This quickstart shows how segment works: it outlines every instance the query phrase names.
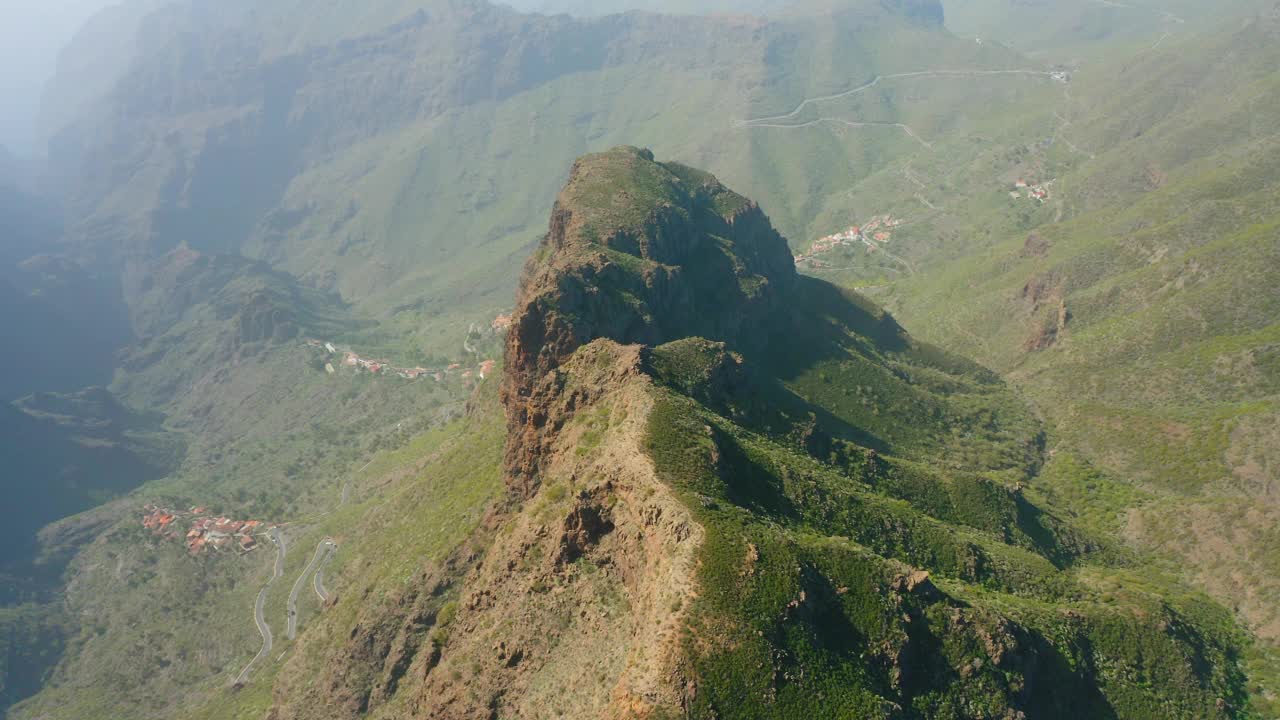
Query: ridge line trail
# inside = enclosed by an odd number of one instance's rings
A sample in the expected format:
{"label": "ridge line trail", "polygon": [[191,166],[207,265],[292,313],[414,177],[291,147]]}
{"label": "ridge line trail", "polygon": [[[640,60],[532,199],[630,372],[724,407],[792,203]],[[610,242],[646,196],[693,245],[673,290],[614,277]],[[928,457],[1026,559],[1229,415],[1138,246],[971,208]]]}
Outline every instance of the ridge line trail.
{"label": "ridge line trail", "polygon": [[264,609],[267,593],[276,580],[284,576],[284,563],[287,551],[286,542],[278,527],[271,530],[271,536],[277,547],[277,554],[271,579],[260,590],[255,602],[254,613],[255,624],[263,640],[263,645],[257,654],[243,669],[234,682],[237,686],[247,684],[250,672],[255,665],[269,655],[273,645],[273,636],[264,616]]}

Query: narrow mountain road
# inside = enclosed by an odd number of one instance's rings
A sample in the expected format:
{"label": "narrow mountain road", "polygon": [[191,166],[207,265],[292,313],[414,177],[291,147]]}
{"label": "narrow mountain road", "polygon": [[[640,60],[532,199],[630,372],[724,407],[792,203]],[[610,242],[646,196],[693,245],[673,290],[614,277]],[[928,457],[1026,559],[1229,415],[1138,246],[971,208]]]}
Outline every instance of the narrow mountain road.
{"label": "narrow mountain road", "polygon": [[913,161],[908,161],[902,171],[905,178],[920,189],[922,191],[914,197],[931,210],[939,212],[939,208],[934,205],[923,193],[928,190],[927,186],[913,173],[911,166]]}
{"label": "narrow mountain road", "polygon": [[336,547],[332,539],[326,537],[318,544],[312,559],[304,569],[292,587],[287,604],[287,638],[292,641],[296,639],[298,614],[297,609],[297,600],[306,579],[311,573],[315,571],[322,559]]}
{"label": "narrow mountain road", "polygon": [[[832,117],[822,117],[802,123],[786,122],[797,118],[809,105],[841,99],[855,95],[875,87],[887,80],[932,77],[971,77],[1014,76],[1053,77],[1051,72],[1037,70],[937,70],[881,75],[866,84],[841,93],[805,99],[792,111],[785,114],[736,121],[735,127],[744,129],[757,128],[782,129],[795,129],[811,127],[824,123],[834,123],[854,128],[877,127],[897,128],[929,150],[933,150],[932,143],[924,139],[907,124],[895,122],[873,122],[853,121]],[[925,200],[926,205],[932,205]]]}
{"label": "narrow mountain road", "polygon": [[321,603],[326,603],[329,599],[329,594],[324,585],[323,578],[324,566],[332,557],[337,548],[335,544],[331,544],[329,550],[321,564],[316,570],[313,579],[313,588]]}
{"label": "narrow mountain road", "polygon": [[[737,127],[774,127],[770,123],[777,123],[794,118],[811,104],[827,102],[852,96],[878,86],[883,80],[928,77],[973,77],[1011,75],[1021,75],[1051,77],[1051,73],[1047,71],[1027,70],[936,70],[882,75],[863,85],[841,93],[805,99],[791,112],[780,115],[742,120],[737,123]],[[793,125],[783,125],[783,127],[793,127]]]}
{"label": "narrow mountain road", "polygon": [[263,641],[260,651],[245,667],[237,677],[235,684],[244,686],[249,680],[251,671],[256,664],[264,660],[272,650],[273,642],[272,632],[264,617],[264,609],[267,595],[272,584],[284,575],[284,566],[287,550],[286,542],[279,528],[271,528],[271,537],[277,548],[277,554],[271,579],[262,587],[256,599],[254,611],[254,621]]}
{"label": "narrow mountain road", "polygon": [[910,137],[918,142],[927,149],[933,150],[932,144],[922,138],[907,125],[900,123],[878,122],[862,122],[850,121],[838,118],[823,117],[803,123],[791,124],[779,123],[775,124],[757,123],[748,124],[743,127],[752,128],[797,129],[815,126],[822,123],[834,123],[856,128],[867,127],[889,127],[901,129]]}
{"label": "narrow mountain road", "polygon": [[[269,655],[273,646],[273,634],[264,617],[265,604],[269,590],[276,581],[284,576],[287,545],[283,534],[277,526],[270,530],[270,536],[277,549],[272,578],[261,588],[255,602],[254,621],[263,641],[262,647],[256,656],[248,663],[235,680],[236,685],[247,685],[252,669]],[[337,546],[331,539],[327,538],[320,543],[311,562],[296,582],[290,594],[288,606],[288,636],[291,641],[296,637],[296,603],[300,588],[306,576],[322,557],[330,556]],[[339,503],[334,509],[323,513],[315,519],[328,515],[350,502],[352,480],[347,480],[342,487]],[[328,595],[318,571],[314,583],[314,588],[323,601],[327,601]],[[371,460],[351,475],[361,473],[372,464]]]}
{"label": "narrow mountain road", "polygon": [[[340,499],[335,507],[311,518],[306,519],[298,522],[313,522],[332,514],[337,511],[350,502],[352,486],[352,482],[349,478],[342,486],[341,490]],[[359,474],[372,464],[372,459],[363,466],[352,474],[352,476]]]}

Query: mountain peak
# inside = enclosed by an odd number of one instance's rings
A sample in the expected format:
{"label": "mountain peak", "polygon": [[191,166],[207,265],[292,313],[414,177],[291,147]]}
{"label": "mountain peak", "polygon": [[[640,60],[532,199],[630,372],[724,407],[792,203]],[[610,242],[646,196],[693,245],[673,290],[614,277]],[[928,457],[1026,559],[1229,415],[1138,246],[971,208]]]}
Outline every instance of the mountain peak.
{"label": "mountain peak", "polygon": [[[732,229],[742,219],[761,214],[756,204],[727,188],[712,174],[676,163],[658,163],[650,150],[621,145],[608,151],[583,156],[575,162],[553,212],[551,232],[548,238],[552,250],[563,252],[571,248],[612,250],[660,264],[681,265],[702,248],[706,233],[718,234],[733,245],[732,252],[751,264],[751,270],[778,280],[795,272],[785,240],[774,231],[758,237],[733,237]],[[684,228],[693,232],[673,235],[670,231]]]}
{"label": "mountain peak", "polygon": [[781,290],[793,284],[797,276],[789,247],[757,205],[725,187],[711,174],[674,163],[659,163],[648,149],[621,147],[577,159],[553,209],[549,232],[525,268],[506,352],[507,378],[503,396],[509,412],[508,474],[510,483],[525,495],[536,489],[538,439],[546,423],[544,394],[555,384],[555,371],[580,347],[600,337],[624,344],[654,345],[694,335],[735,344],[751,341],[741,332],[748,319],[768,316]]}

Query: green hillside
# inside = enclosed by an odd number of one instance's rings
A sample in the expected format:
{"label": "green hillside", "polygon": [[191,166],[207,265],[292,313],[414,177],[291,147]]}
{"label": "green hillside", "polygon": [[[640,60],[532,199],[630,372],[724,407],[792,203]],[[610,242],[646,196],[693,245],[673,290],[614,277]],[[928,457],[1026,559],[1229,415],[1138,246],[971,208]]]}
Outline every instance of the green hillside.
{"label": "green hillside", "polygon": [[[1142,569],[1144,560],[1046,510],[1021,491],[1043,463],[1037,423],[1010,390],[986,370],[911,339],[888,315],[856,296],[796,275],[780,238],[757,208],[704,173],[655,161],[648,151],[622,148],[578,160],[553,212],[550,233],[526,268],[506,355],[507,499],[493,508],[484,529],[443,563],[430,559],[383,603],[360,606],[357,617],[330,614],[307,648],[326,660],[295,659],[275,689],[276,718],[311,717],[323,707],[334,717],[462,717],[543,712],[565,717],[1068,717],[1250,717],[1239,657],[1247,642],[1225,610],[1166,575]],[[553,690],[573,681],[572,700]]]}
{"label": "green hillside", "polygon": [[1039,490],[1069,510],[1143,547],[1159,549],[1193,582],[1237,611],[1267,644],[1276,642],[1275,565],[1279,560],[1272,495],[1276,419],[1275,329],[1276,207],[1276,23],[1265,19],[1231,31],[1174,42],[1125,63],[1120,74],[1103,67],[1081,69],[1072,85],[1071,136],[1093,156],[1059,168],[1060,195],[1054,204],[1015,227],[966,248],[966,256],[893,291],[893,306],[920,335],[969,352],[1003,372],[1030,396],[1049,421],[1055,457]]}
{"label": "green hillside", "polygon": [[[404,379],[391,370],[381,375],[344,365],[344,352],[331,352],[316,338],[412,369],[420,360],[331,296],[298,286],[290,277],[243,258],[205,255],[181,247],[135,273],[140,291],[129,320],[135,339],[122,351],[111,391],[99,388],[72,394],[37,393],[3,409],[0,451],[7,460],[4,553],[0,558],[0,630],[6,639],[0,673],[5,707],[34,693],[74,717],[104,713],[158,716],[206,682],[223,691],[219,675],[251,653],[257,633],[244,608],[252,608],[267,550],[237,556],[234,552],[189,555],[180,538],[161,538],[141,526],[147,502],[182,511],[200,505],[233,517],[288,523],[330,509],[343,490],[343,477],[386,448],[398,446],[453,414],[467,383],[457,370],[441,381]],[[458,354],[471,371],[482,356]],[[441,370],[452,360],[437,357],[435,366]],[[210,644],[208,627],[221,629]],[[45,339],[39,348],[57,349]]]}
{"label": "green hillside", "polygon": [[[1280,8],[1267,1],[803,0],[739,4],[523,2],[517,10],[476,0],[134,2],[101,15],[68,50],[48,100],[55,199],[0,190],[0,339],[18,348],[0,385],[0,457],[11,474],[0,561],[0,712],[15,718],[316,718],[499,717],[1272,718],[1280,709],[1280,561],[1277,256],[1280,143]],[[183,537],[201,516],[262,520],[253,549],[189,550]],[[175,536],[142,526],[145,503],[178,514]],[[275,638],[259,658],[258,606]]]}
{"label": "green hillside", "polygon": [[[164,31],[147,60],[122,80],[108,104],[106,127],[147,127],[145,134],[104,131],[102,115],[89,114],[59,138],[67,173],[85,178],[73,192],[75,245],[108,260],[114,253],[161,253],[183,242],[202,252],[243,253],[298,277],[309,286],[336,291],[429,352],[457,345],[466,326],[487,321],[508,303],[510,281],[562,179],[545,168],[563,167],[583,152],[631,141],[701,164],[749,190],[794,238],[808,238],[816,210],[829,203],[847,207],[846,189],[858,180],[920,148],[910,135],[888,123],[919,121],[921,134],[948,129],[991,101],[987,90],[971,95],[958,91],[926,108],[896,109],[900,93],[918,93],[915,85],[886,83],[876,96],[874,124],[776,132],[742,126],[744,120],[787,112],[808,97],[837,93],[897,72],[1021,68],[1026,64],[1011,53],[943,34],[934,22],[852,2],[822,15],[769,20],[650,16],[530,18],[481,4],[433,4],[425,13],[367,34],[359,22],[348,26],[348,40],[282,52],[268,36],[233,54],[217,54],[221,24],[238,27],[233,6],[217,10],[213,24],[193,47],[181,29],[211,23],[175,9],[154,20]],[[201,54],[208,68],[196,77],[171,72],[188,53]],[[1000,93],[1033,92],[1046,83],[1031,76]],[[287,2],[258,11],[288,18]],[[105,143],[113,136],[133,149],[123,154]],[[935,50],[928,58],[909,48],[927,45]]]}

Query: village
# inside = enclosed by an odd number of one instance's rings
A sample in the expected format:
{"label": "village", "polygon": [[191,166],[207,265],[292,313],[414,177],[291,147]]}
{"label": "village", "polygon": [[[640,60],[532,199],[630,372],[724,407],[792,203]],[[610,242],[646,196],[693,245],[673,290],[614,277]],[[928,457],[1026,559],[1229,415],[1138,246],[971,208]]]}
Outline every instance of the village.
{"label": "village", "polygon": [[[251,551],[257,547],[256,531],[268,529],[261,520],[235,520],[222,516],[216,517],[209,514],[205,507],[192,507],[186,511],[179,511],[148,504],[143,507],[145,513],[142,524],[156,536],[168,540],[177,540],[181,538],[192,555],[216,551],[234,551],[244,553]],[[189,528],[184,534],[179,528],[180,521],[184,524],[189,521]]]}
{"label": "village", "polygon": [[[421,368],[399,368],[388,361],[363,356],[347,347],[339,347],[332,342],[307,338],[306,345],[324,351],[331,356],[339,357],[338,364],[354,370],[379,375],[395,375],[400,378],[411,380],[430,378],[439,383],[455,374],[465,382],[475,379],[484,379],[493,374],[497,361],[491,360],[483,360],[472,368],[463,368],[462,363],[452,363],[439,369]],[[490,323],[490,331],[497,333],[506,332],[511,325],[511,315],[501,314]],[[325,372],[331,375],[338,372],[333,363],[325,363]]]}
{"label": "village", "polygon": [[842,247],[856,247],[860,244],[865,247],[868,254],[875,252],[892,239],[891,231],[906,222],[887,214],[882,216],[877,216],[864,224],[851,226],[844,231],[823,237],[813,242],[808,251],[794,256],[796,264],[816,269],[825,267],[826,263],[817,257]]}
{"label": "village", "polygon": [[1009,194],[1011,199],[1016,200],[1026,198],[1035,200],[1042,204],[1050,199],[1050,194],[1049,189],[1054,184],[1054,180],[1047,181],[1043,183],[1032,183],[1020,178],[1014,182],[1013,188]]}

